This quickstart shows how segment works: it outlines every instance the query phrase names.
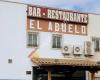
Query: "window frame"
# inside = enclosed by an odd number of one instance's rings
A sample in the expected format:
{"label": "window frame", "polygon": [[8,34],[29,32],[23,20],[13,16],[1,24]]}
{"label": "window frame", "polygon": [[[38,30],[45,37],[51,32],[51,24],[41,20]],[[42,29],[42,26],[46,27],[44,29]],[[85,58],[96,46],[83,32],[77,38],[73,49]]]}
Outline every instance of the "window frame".
{"label": "window frame", "polygon": [[[62,47],[62,35],[60,34],[52,34],[52,47],[54,49],[61,49]],[[58,41],[56,41],[56,45],[53,44],[55,42],[53,41],[54,39],[53,40],[54,36],[56,36],[56,38],[59,37],[60,38],[59,42],[60,40],[60,47],[58,47],[58,43],[57,45]],[[56,39],[56,40],[57,40],[58,39]],[[54,46],[56,47],[53,47]]]}
{"label": "window frame", "polygon": [[[39,33],[37,32],[27,32],[27,46],[30,47],[35,47],[35,48],[39,47]],[[29,40],[29,34],[35,35],[34,34],[38,35],[36,36],[37,38],[36,45],[32,44],[30,45],[29,43],[33,43],[33,41],[31,42]],[[33,40],[33,36],[32,35],[32,40]]]}
{"label": "window frame", "polygon": [[92,40],[94,43],[94,51],[96,52],[100,52],[100,38],[94,38],[93,36]]}

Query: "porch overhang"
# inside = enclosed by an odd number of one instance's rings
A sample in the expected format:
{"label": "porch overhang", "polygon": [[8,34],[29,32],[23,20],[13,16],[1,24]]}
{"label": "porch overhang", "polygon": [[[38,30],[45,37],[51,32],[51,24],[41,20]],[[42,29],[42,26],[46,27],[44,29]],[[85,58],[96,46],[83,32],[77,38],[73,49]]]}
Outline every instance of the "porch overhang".
{"label": "porch overhang", "polygon": [[98,61],[89,60],[75,59],[60,59],[46,58],[32,58],[32,62],[37,64],[40,65],[44,65],[44,66],[48,65],[46,66],[50,65],[48,66],[52,65],[50,66],[55,65],[62,65],[75,66],[85,66],[83,67],[87,66],[94,67],[99,67],[100,65],[96,62]]}

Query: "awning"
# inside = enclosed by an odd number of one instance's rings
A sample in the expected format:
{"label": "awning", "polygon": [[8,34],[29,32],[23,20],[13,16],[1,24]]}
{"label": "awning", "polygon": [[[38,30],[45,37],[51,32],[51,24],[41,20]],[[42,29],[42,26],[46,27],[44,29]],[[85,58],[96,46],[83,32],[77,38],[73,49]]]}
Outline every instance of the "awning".
{"label": "awning", "polygon": [[89,60],[75,59],[60,59],[46,58],[32,58],[32,62],[37,64],[40,65],[45,65],[43,66],[50,65],[63,65],[76,66],[88,66],[95,67],[100,65],[96,62],[98,61]]}

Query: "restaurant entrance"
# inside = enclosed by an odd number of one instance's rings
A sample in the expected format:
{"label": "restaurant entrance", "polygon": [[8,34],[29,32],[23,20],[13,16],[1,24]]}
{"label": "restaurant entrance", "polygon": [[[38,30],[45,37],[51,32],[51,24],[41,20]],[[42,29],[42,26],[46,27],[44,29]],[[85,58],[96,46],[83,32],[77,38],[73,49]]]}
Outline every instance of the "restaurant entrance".
{"label": "restaurant entrance", "polygon": [[[80,70],[78,71],[77,69],[73,68],[74,69],[70,68],[61,68],[57,67],[59,68],[55,67],[54,68],[46,67],[33,67],[33,80],[49,80],[47,79],[52,80],[85,80],[85,71],[84,70]],[[52,77],[48,78],[48,76],[49,75]],[[47,72],[50,71],[50,73]]]}

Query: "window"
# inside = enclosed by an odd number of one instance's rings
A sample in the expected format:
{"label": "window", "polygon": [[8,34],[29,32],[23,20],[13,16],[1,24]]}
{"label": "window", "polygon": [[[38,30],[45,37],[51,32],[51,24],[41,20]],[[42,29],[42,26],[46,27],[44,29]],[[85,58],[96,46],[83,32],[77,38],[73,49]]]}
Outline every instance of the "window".
{"label": "window", "polygon": [[100,38],[93,38],[92,41],[94,41],[94,47],[96,52],[100,52]]}
{"label": "window", "polygon": [[100,80],[100,77],[95,77],[95,80]]}
{"label": "window", "polygon": [[100,40],[95,40],[95,44],[96,46],[95,51],[99,51],[99,46],[100,48],[99,43]]}
{"label": "window", "polygon": [[33,47],[38,47],[38,33],[36,32],[29,32],[28,35],[28,46]]}
{"label": "window", "polygon": [[12,64],[10,63],[12,63],[12,59],[8,59],[8,63]]}
{"label": "window", "polygon": [[28,75],[31,75],[31,71],[26,71],[27,76]]}
{"label": "window", "polygon": [[55,34],[54,33],[53,38],[52,48],[61,48],[61,44],[62,36],[57,34]]}

